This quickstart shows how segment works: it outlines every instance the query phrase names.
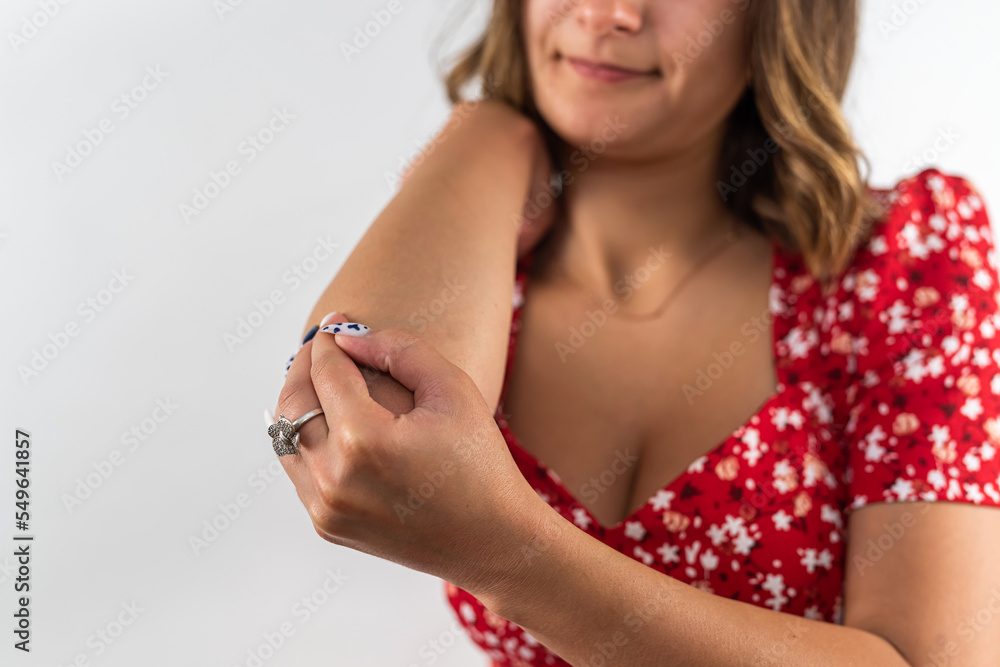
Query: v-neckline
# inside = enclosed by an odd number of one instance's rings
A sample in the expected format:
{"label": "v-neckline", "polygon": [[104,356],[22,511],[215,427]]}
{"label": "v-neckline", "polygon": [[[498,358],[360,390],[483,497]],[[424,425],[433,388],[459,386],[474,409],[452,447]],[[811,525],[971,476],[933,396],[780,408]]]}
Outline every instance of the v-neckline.
{"label": "v-neckline", "polygon": [[[769,242],[771,253],[771,267],[767,298],[769,315],[771,319],[771,340],[772,366],[776,380],[776,389],[757,408],[750,416],[717,445],[687,464],[680,474],[660,488],[641,505],[616,524],[609,526],[601,524],[590,510],[567,490],[558,473],[524,447],[504,418],[501,427],[508,444],[533,463],[540,472],[544,473],[557,491],[568,501],[583,511],[591,522],[604,534],[621,531],[628,523],[636,521],[640,514],[644,514],[665,492],[674,492],[673,498],[680,497],[680,488],[687,479],[691,466],[722,451],[733,443],[737,436],[758,418],[767,413],[768,409],[784,395],[788,389],[781,366],[778,362],[779,322],[785,304],[776,302],[781,292],[778,271],[785,268],[783,264],[779,267],[781,248],[778,242],[772,238]],[[516,328],[508,348],[508,359],[497,414],[501,414],[506,397],[510,373],[518,339],[518,332]],[[528,269],[533,256],[529,253],[524,280],[521,287],[521,303],[518,307],[518,320],[523,310],[528,279]]]}

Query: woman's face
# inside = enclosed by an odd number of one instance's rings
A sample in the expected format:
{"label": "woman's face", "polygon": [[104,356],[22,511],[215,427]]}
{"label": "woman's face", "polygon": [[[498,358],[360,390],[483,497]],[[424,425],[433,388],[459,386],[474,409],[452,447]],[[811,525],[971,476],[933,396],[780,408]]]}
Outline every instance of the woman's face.
{"label": "woman's face", "polygon": [[[607,143],[606,153],[619,157],[652,157],[697,143],[724,121],[746,87],[748,68],[743,34],[749,0],[524,0],[523,29],[535,103],[545,121],[571,146],[587,146],[598,137]],[[591,71],[577,59],[610,64],[643,72],[623,79],[601,70]]]}

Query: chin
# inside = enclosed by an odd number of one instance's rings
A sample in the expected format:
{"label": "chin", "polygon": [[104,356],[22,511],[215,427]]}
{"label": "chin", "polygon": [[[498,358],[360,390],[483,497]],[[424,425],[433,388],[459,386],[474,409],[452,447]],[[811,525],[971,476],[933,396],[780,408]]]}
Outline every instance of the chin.
{"label": "chin", "polygon": [[558,135],[568,144],[574,146],[594,146],[602,152],[623,148],[632,143],[641,124],[640,112],[628,105],[624,105],[610,100],[601,101],[574,94],[570,94],[555,98],[536,98],[536,104],[542,117],[552,129]]}
{"label": "chin", "polygon": [[633,144],[644,128],[666,121],[661,114],[653,114],[653,110],[662,110],[667,101],[650,90],[591,86],[577,79],[575,74],[566,72],[560,58],[556,57],[549,61],[548,66],[535,77],[535,103],[541,116],[566,143],[576,146],[604,142],[617,148]]}

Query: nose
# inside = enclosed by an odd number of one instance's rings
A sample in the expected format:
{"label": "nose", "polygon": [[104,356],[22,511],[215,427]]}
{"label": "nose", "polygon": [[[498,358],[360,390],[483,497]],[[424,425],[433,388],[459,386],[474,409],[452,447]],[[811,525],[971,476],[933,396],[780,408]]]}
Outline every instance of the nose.
{"label": "nose", "polygon": [[626,0],[576,0],[576,20],[584,27],[600,35],[612,32],[638,32],[642,26],[642,4]]}

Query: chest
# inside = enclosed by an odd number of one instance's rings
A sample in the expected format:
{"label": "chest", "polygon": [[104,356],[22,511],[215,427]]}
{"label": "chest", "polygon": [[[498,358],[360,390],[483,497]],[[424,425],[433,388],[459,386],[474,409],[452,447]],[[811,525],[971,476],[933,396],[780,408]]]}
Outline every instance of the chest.
{"label": "chest", "polygon": [[655,494],[683,474],[692,461],[720,446],[776,393],[773,340],[767,300],[766,275],[751,290],[716,294],[709,300],[703,291],[693,290],[673,302],[669,311],[655,322],[636,322],[615,316],[576,294],[544,285],[531,287],[521,311],[503,411],[521,446],[558,475],[566,489],[604,526],[616,525],[633,514]]}

